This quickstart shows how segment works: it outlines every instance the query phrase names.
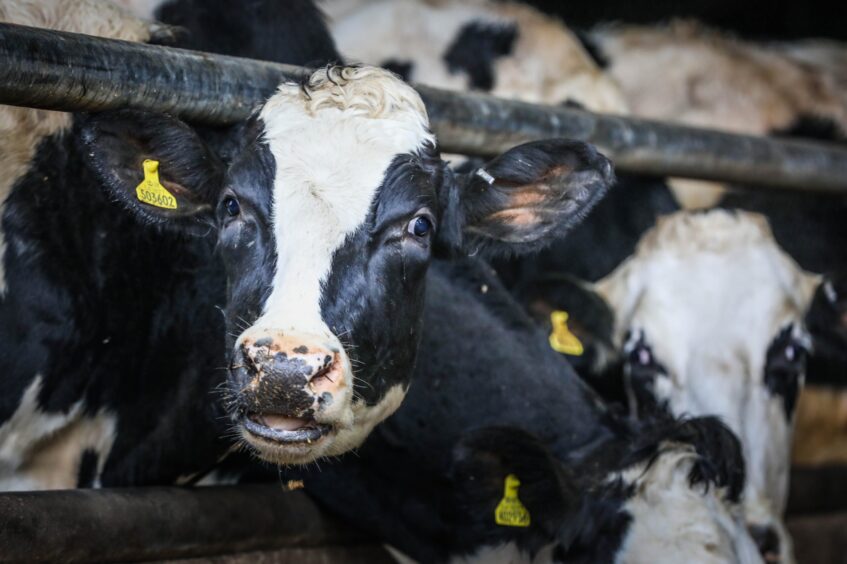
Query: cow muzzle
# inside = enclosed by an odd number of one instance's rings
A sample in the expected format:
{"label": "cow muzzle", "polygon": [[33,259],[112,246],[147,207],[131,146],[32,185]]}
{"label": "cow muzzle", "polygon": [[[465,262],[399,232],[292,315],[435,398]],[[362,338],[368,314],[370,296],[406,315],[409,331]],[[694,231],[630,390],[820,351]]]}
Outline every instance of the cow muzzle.
{"label": "cow muzzle", "polygon": [[233,415],[242,438],[257,450],[261,457],[276,463],[305,463],[319,457],[338,429],[351,425],[352,375],[349,359],[339,343],[317,336],[253,328],[246,331],[237,341],[230,369]]}

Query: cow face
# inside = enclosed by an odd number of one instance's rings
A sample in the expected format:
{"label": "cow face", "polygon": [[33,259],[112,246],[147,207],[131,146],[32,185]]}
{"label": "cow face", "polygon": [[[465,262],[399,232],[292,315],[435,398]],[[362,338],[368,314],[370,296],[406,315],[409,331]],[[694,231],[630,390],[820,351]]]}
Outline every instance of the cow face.
{"label": "cow face", "polygon": [[[96,118],[86,127],[93,163],[118,200],[139,216],[177,228],[189,228],[204,216],[218,229],[218,250],[228,273],[229,287],[225,312],[230,343],[228,405],[237,434],[263,458],[278,463],[305,463],[322,456],[339,454],[359,445],[375,425],[396,410],[405,395],[415,357],[427,267],[434,252],[519,252],[532,249],[560,234],[600,197],[612,178],[610,162],[586,144],[558,140],[532,143],[515,148],[466,176],[455,176],[438,156],[423,105],[416,92],[389,72],[373,68],[335,67],[315,73],[305,84],[284,84],[246,127],[242,150],[225,172],[211,172],[215,160],[177,125],[168,126],[134,114]],[[164,209],[139,202],[135,193],[144,159],[159,159],[159,177],[179,202],[178,209]]]}
{"label": "cow face", "polygon": [[809,341],[802,321],[820,279],[804,272],[776,245],[765,219],[755,214],[716,212],[697,215],[680,213],[667,217],[642,239],[634,255],[596,287],[615,312],[615,339],[623,348],[624,378],[634,403],[649,397],[649,405],[667,407],[674,415],[719,415],[741,438],[748,469],[745,504],[750,530],[763,538],[782,537],[781,548],[764,550],[786,556],[788,539],[778,520],[786,504],[793,411],[805,374],[805,361]]}

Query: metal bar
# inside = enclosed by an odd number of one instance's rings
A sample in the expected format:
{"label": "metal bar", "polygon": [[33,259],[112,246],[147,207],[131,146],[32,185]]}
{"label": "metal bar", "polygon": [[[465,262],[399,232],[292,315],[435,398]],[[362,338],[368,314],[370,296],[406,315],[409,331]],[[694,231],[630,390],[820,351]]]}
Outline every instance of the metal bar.
{"label": "metal bar", "polygon": [[[525,141],[548,137],[565,137],[593,142],[614,160],[619,171],[707,179],[753,185],[847,193],[847,150],[827,144],[744,136],[618,116],[594,114],[572,108],[541,106],[476,94],[460,94],[418,85],[443,151],[488,156]],[[281,80],[301,77],[307,70],[291,66],[155,46],[0,24],[0,103],[65,111],[92,111],[129,107],[172,113],[199,123],[226,124],[246,118],[254,107],[271,94]]]}
{"label": "metal bar", "polygon": [[115,561],[171,559],[280,549],[334,546],[363,546],[368,542],[349,525],[331,519],[301,492],[286,492],[278,485],[247,486],[182,488],[172,487],[131,488],[106,490],[74,490],[6,493],[0,494],[0,562],[58,561]]}

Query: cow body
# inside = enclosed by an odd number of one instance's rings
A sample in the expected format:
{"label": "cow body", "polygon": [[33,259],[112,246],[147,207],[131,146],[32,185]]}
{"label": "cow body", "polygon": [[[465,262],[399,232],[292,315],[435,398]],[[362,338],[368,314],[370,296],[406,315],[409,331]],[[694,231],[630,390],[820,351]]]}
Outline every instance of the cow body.
{"label": "cow body", "polygon": [[[0,106],[6,131],[0,149],[4,174],[1,187],[3,251],[0,320],[3,348],[0,358],[3,392],[0,404],[0,489],[66,488],[80,486],[187,482],[216,463],[229,447],[224,411],[213,390],[226,379],[225,328],[219,308],[225,304],[226,284],[214,237],[201,231],[189,234],[157,229],[118,211],[109,195],[98,189],[100,178],[86,163],[88,149],[82,144],[81,116]],[[72,2],[8,3],[0,9],[0,20],[135,41],[157,40],[163,27],[134,18],[111,3],[82,0]],[[289,20],[301,30],[314,30],[313,50],[338,58],[321,21],[310,16]],[[294,64],[307,62],[281,51],[265,54]],[[211,150],[199,149],[201,158],[217,161]],[[209,179],[199,176],[192,179],[201,184]]]}
{"label": "cow body", "polygon": [[[374,533],[402,552],[420,561],[443,561],[453,558],[481,559],[515,551],[523,562],[560,543],[572,558],[582,553],[584,561],[611,561],[613,556],[669,562],[679,557],[666,535],[673,535],[679,549],[706,559],[713,548],[728,558],[747,562],[752,544],[733,509],[743,483],[743,462],[734,436],[720,424],[704,423],[707,433],[678,434],[679,423],[659,419],[643,426],[630,426],[607,411],[603,403],[545,343],[534,324],[513,301],[489,267],[476,260],[434,264],[429,274],[421,344],[413,384],[400,410],[377,429],[356,454],[296,472],[308,490],[327,507]],[[502,424],[531,433],[527,448],[540,441],[547,453],[540,458],[519,458],[520,468],[491,470],[495,493],[478,497],[472,492],[484,485],[457,467],[456,450],[481,428]],[[530,491],[545,491],[530,509],[539,526],[524,530],[494,525],[492,508],[499,501],[504,477],[513,470]],[[701,463],[723,470],[705,479],[712,487],[688,479]],[[551,463],[580,478],[559,478],[549,475]],[[704,438],[726,436],[729,446],[715,450]],[[585,509],[580,509],[580,495],[590,490]],[[567,539],[560,538],[559,529],[567,529]]]}

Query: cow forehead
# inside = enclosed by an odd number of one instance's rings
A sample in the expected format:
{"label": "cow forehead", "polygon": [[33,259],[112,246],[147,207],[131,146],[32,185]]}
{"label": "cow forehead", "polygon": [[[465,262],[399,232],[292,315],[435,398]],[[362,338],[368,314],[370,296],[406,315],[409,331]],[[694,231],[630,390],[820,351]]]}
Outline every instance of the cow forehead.
{"label": "cow forehead", "polygon": [[[435,140],[429,131],[426,112],[417,93],[407,85],[379,68],[346,68],[316,72],[306,87],[295,84],[283,84],[262,110],[261,117],[264,124],[264,140],[268,144],[276,166],[273,195],[276,213],[284,207],[303,206],[302,212],[314,210],[332,219],[332,232],[349,233],[364,220],[374,196],[390,163],[399,154],[410,153]],[[304,223],[312,219],[307,216],[296,223]],[[277,221],[277,228],[284,227]]]}
{"label": "cow forehead", "polygon": [[259,114],[264,125],[264,139],[275,162],[271,209],[277,261],[276,272],[261,324],[325,334],[330,333],[320,318],[320,285],[328,276],[334,252],[365,222],[376,194],[395,156],[414,152],[434,142],[423,103],[412,88],[386,71],[370,67],[334,67],[316,72],[306,85],[283,84]]}
{"label": "cow forehead", "polygon": [[717,211],[706,214],[672,214],[644,236],[633,258],[597,285],[616,312],[616,330],[621,334],[633,327],[643,329],[657,355],[675,377],[684,379],[695,366],[714,372],[728,374],[741,372],[760,378],[768,346],[781,329],[791,322],[800,326],[820,277],[806,273],[778,247],[764,219],[756,214]]}

